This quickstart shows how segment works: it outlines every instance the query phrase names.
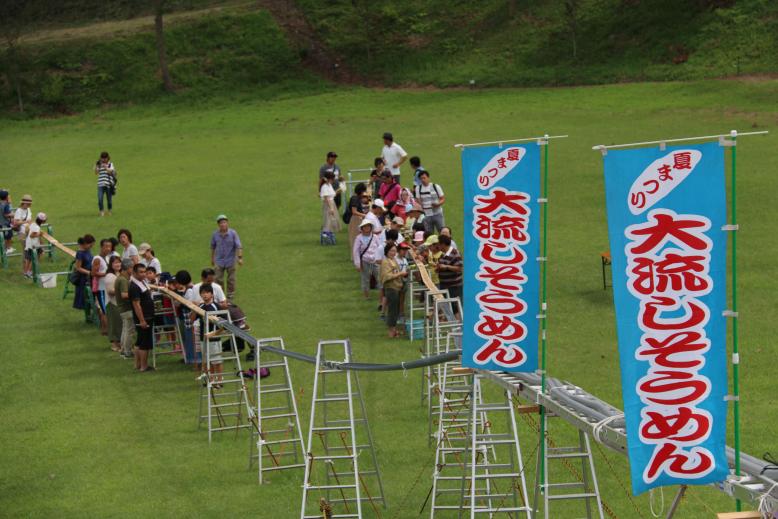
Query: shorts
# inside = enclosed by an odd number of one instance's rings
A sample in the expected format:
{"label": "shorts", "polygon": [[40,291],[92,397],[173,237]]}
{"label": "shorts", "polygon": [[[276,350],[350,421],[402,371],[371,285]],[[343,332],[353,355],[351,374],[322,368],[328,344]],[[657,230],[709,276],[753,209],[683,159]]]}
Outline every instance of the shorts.
{"label": "shorts", "polygon": [[33,257],[35,253],[35,249],[25,249],[24,252],[24,259],[28,261],[33,261]]}
{"label": "shorts", "polygon": [[95,299],[95,304],[103,314],[106,314],[106,300],[104,291],[93,292]]}
{"label": "shorts", "polygon": [[209,363],[213,365],[217,365],[222,364],[222,346],[220,341],[208,341],[208,359]]}
{"label": "shorts", "polygon": [[[153,346],[153,326],[149,325],[146,329],[142,328],[137,322],[135,325],[137,330],[136,347],[140,350],[151,350]],[[148,323],[152,320],[147,320]]]}
{"label": "shorts", "polygon": [[3,231],[3,236],[5,240],[12,240],[13,238],[13,230],[9,229],[5,231]]}

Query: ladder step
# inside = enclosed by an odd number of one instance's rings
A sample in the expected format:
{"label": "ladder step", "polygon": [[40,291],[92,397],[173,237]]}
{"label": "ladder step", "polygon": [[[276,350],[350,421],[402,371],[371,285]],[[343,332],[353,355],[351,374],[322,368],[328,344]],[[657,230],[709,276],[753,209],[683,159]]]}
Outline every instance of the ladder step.
{"label": "ladder step", "polygon": [[340,401],[347,401],[350,399],[347,397],[323,397],[319,398],[315,398],[315,401],[319,402]]}
{"label": "ladder step", "polygon": [[351,455],[323,455],[321,456],[315,456],[316,461],[317,460],[325,460],[342,459],[346,459],[353,460],[355,456]]}
{"label": "ladder step", "polygon": [[231,430],[245,428],[250,426],[248,425],[238,425],[234,426],[230,426],[215,428],[211,429],[211,431],[216,431]]}
{"label": "ladder step", "polygon": [[304,468],[306,464],[293,464],[289,465],[285,465],[268,467],[267,468],[263,467],[262,470],[263,472],[268,471],[273,471],[294,468]]}
{"label": "ladder step", "polygon": [[286,443],[301,442],[302,441],[298,438],[290,438],[288,439],[263,441],[262,446],[271,445],[283,444]]}
{"label": "ladder step", "polygon": [[351,426],[331,426],[327,427],[315,427],[311,429],[315,432],[319,431],[323,432],[330,431],[342,431],[351,430]]}
{"label": "ladder step", "polygon": [[284,387],[282,388],[266,390],[264,389],[261,390],[261,394],[266,394],[284,392],[292,392],[292,389],[288,387]]}
{"label": "ladder step", "polygon": [[580,493],[576,494],[552,495],[547,495],[546,498],[550,500],[577,499],[588,499],[595,498],[598,496],[594,493]]}
{"label": "ladder step", "polygon": [[291,417],[296,415],[293,413],[282,413],[284,414],[266,415],[261,415],[258,417],[262,420],[267,420],[280,418]]}
{"label": "ladder step", "polygon": [[517,478],[521,475],[518,473],[507,473],[503,474],[476,474],[475,477],[477,479],[496,479]]}
{"label": "ladder step", "polygon": [[584,486],[586,485],[582,482],[570,482],[566,483],[549,483],[542,486],[547,489],[561,487],[568,487],[566,488],[573,487]]}
{"label": "ladder step", "polygon": [[309,490],[326,490],[349,489],[356,489],[356,483],[351,485],[308,485],[307,488]]}
{"label": "ladder step", "polygon": [[264,363],[260,363],[260,367],[267,368],[282,367],[286,365],[284,361],[278,361],[280,362]]}
{"label": "ladder step", "polygon": [[[360,516],[356,514],[334,514],[330,516],[332,519],[343,518],[359,518]],[[306,519],[321,519],[322,515],[318,514],[319,515],[304,515],[303,518]]]}
{"label": "ladder step", "polygon": [[586,453],[577,452],[579,453],[552,454],[548,454],[547,457],[549,459],[554,459],[577,458],[588,458],[590,454]]}

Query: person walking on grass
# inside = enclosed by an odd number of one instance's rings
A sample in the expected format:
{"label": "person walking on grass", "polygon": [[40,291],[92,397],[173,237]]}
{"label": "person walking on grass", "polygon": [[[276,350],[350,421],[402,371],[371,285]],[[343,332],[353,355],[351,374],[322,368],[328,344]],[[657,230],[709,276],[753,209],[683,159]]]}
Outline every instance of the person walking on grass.
{"label": "person walking on grass", "polygon": [[139,263],[134,265],[128,293],[133,309],[135,325],[137,334],[134,353],[135,369],[140,372],[154,371],[154,367],[148,366],[148,355],[153,346],[154,306],[151,291],[146,282],[146,267]]}
{"label": "person walking on grass", "polygon": [[108,270],[104,278],[106,301],[106,313],[108,325],[108,338],[111,345],[111,350],[117,352],[121,352],[121,338],[123,325],[119,309],[116,288],[116,281],[121,276],[122,268],[122,261],[120,257],[116,256],[110,256],[108,263]]}
{"label": "person walking on grass", "polygon": [[104,198],[107,198],[107,213],[110,217],[112,210],[112,198],[114,193],[116,182],[116,172],[113,164],[110,159],[108,152],[103,151],[95,165],[94,170],[97,180],[97,193],[99,213],[101,217],[105,215],[104,204]]}
{"label": "person walking on grass", "polygon": [[121,271],[114,283],[114,295],[121,321],[121,332],[120,337],[121,357],[125,359],[130,359],[134,358],[133,349],[133,345],[136,339],[136,331],[133,315],[133,306],[129,296],[130,279],[132,274],[133,263],[129,258],[121,260]]}
{"label": "person walking on grass", "polygon": [[445,226],[445,222],[442,207],[445,202],[445,195],[442,188],[437,184],[431,183],[429,171],[422,171],[419,176],[421,184],[415,187],[415,197],[420,203],[425,215],[424,221],[425,225],[425,230],[429,233],[434,233],[438,232]]}
{"label": "person walking on grass", "polygon": [[420,175],[422,171],[427,171],[421,164],[421,160],[419,156],[415,156],[410,158],[409,162],[411,166],[414,170],[414,177],[413,182],[415,186],[421,185]]}
{"label": "person walking on grass", "polygon": [[140,256],[137,248],[132,241],[133,240],[132,233],[127,229],[120,229],[117,234],[118,239],[123,248],[122,259],[131,259],[134,265],[140,262]]}
{"label": "person walking on grass", "polygon": [[384,147],[383,145],[381,156],[387,167],[393,176],[397,184],[401,184],[400,177],[401,172],[400,167],[407,160],[408,155],[402,147],[394,141],[392,133],[388,132],[383,134]]}
{"label": "person walking on grass", "polygon": [[320,196],[322,204],[321,212],[322,216],[322,224],[321,228],[322,234],[329,236],[331,238],[334,233],[340,231],[340,221],[338,215],[338,210],[335,204],[334,199],[336,195],[334,188],[333,189],[334,175],[328,171],[320,181]]}
{"label": "person walking on grass", "polygon": [[225,274],[227,278],[227,289],[226,298],[231,301],[234,296],[236,288],[236,265],[243,265],[243,250],[241,241],[237,232],[229,227],[229,221],[226,215],[222,214],[216,217],[218,228],[213,234],[211,240],[211,263],[215,270],[215,276],[218,283],[224,288]]}
{"label": "person walking on grass", "polygon": [[388,336],[391,338],[397,337],[399,333],[396,327],[400,310],[400,290],[402,289],[404,280],[408,274],[408,270],[402,271],[397,260],[398,249],[394,243],[387,243],[384,250],[384,259],[381,263],[380,272],[380,278],[384,288],[384,296],[386,300],[386,322],[388,329]]}

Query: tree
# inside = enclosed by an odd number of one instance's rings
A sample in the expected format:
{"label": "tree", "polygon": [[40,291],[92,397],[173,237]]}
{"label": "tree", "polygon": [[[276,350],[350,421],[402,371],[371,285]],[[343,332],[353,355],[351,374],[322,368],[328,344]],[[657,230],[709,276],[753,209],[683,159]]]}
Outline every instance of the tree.
{"label": "tree", "polygon": [[155,16],[155,26],[156,44],[160,71],[165,91],[169,92],[173,92],[174,88],[168,67],[165,42],[163,20],[163,16],[165,0],[153,0]]}
{"label": "tree", "polygon": [[577,59],[577,47],[578,25],[578,10],[580,2],[579,0],[565,0],[565,10],[566,20],[570,33],[572,41],[572,51],[573,59]]}
{"label": "tree", "polygon": [[0,5],[0,34],[6,46],[6,53],[8,61],[8,68],[7,75],[16,93],[18,109],[20,113],[24,113],[24,105],[21,81],[21,56],[19,48],[19,40],[23,30],[33,18],[29,4],[23,0],[1,0]]}

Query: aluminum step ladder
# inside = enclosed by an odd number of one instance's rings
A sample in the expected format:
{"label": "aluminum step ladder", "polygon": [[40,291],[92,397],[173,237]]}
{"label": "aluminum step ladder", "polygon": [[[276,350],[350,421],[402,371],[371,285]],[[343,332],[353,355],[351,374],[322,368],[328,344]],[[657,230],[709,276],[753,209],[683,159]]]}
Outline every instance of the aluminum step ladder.
{"label": "aluminum step ladder", "polygon": [[[499,398],[489,399],[482,395],[481,387],[482,375],[475,374],[473,380],[473,393],[470,420],[470,446],[469,451],[470,459],[468,485],[462,485],[462,502],[466,506],[471,518],[484,515],[491,517],[519,517],[523,515],[530,519],[532,512],[528,498],[525,475],[512,398],[510,392],[504,391]],[[497,426],[496,417],[502,414],[506,420],[504,428]],[[482,418],[488,412],[489,419]]]}
{"label": "aluminum step ladder", "polygon": [[[429,321],[427,347],[425,356],[437,355],[449,351],[448,343],[452,338],[461,341],[462,322],[455,317],[463,315],[459,298],[449,298],[447,290],[437,292],[428,292],[427,298],[429,311],[428,316]],[[422,394],[422,403],[426,400],[428,421],[428,445],[432,446],[436,436],[437,428],[436,420],[438,416],[440,387],[441,365],[425,367],[426,392]]]}
{"label": "aluminum step ladder", "polygon": [[[205,422],[208,428],[208,439],[210,444],[215,432],[235,431],[236,435],[240,430],[254,427],[251,421],[253,415],[243,374],[235,337],[232,333],[218,327],[216,323],[220,320],[231,322],[229,312],[225,310],[206,312],[202,320],[205,324],[204,338],[201,343],[203,372],[197,379],[201,384],[198,415],[198,428]],[[209,340],[214,341],[218,340],[222,346],[218,354],[211,354],[208,344]],[[221,378],[213,374],[214,368],[220,361],[222,366]]]}
{"label": "aluminum step ladder", "polygon": [[417,332],[421,331],[424,337],[425,323],[427,314],[425,308],[424,300],[427,289],[423,282],[414,280],[414,274],[419,271],[415,262],[411,261],[409,264],[409,272],[406,297],[407,308],[406,319],[409,342],[416,340],[415,336]]}
{"label": "aluminum step ladder", "polygon": [[[153,292],[154,311],[153,341],[151,354],[153,367],[157,368],[157,357],[171,355],[183,355],[183,342],[175,309],[170,298],[162,292]],[[164,307],[164,301],[166,298],[171,303],[170,307]]]}
{"label": "aluminum step ladder", "polygon": [[318,342],[310,419],[306,446],[307,450],[300,519],[318,519],[322,517],[320,507],[331,507],[333,518],[361,517],[366,506],[372,507],[378,516],[378,505],[386,506],[384,491],[368,421],[360,384],[356,372],[335,369],[332,364],[335,359],[339,362],[351,362],[352,356],[350,342],[343,340]]}
{"label": "aluminum step ladder", "polygon": [[[539,496],[542,495],[543,503],[543,518],[559,517],[561,512],[551,512],[551,503],[561,501],[584,501],[585,511],[587,519],[594,517],[604,519],[602,503],[588,433],[578,430],[578,445],[561,447],[554,445],[547,433],[544,439],[544,456],[538,458],[538,463],[543,462],[543,472],[545,481],[541,481],[541,470],[536,470],[535,492],[533,506],[537,516],[539,511],[537,507]],[[554,462],[561,462],[569,475],[574,475],[576,481],[566,481],[551,483],[551,475],[549,471],[549,461]],[[564,517],[570,517],[569,507],[564,513]],[[555,414],[547,414],[545,418],[554,418]],[[578,464],[580,471],[576,468],[574,464]]]}
{"label": "aluminum step ladder", "polygon": [[[249,470],[257,463],[258,481],[261,485],[266,478],[266,473],[280,470],[304,468],[305,451],[297,404],[294,393],[287,357],[281,356],[277,360],[272,353],[262,351],[265,346],[285,350],[284,340],[280,337],[257,339],[255,345],[255,367],[254,387],[255,403],[253,415],[255,426],[251,431],[249,457]],[[263,381],[260,376],[261,367],[271,369],[269,381]]]}

